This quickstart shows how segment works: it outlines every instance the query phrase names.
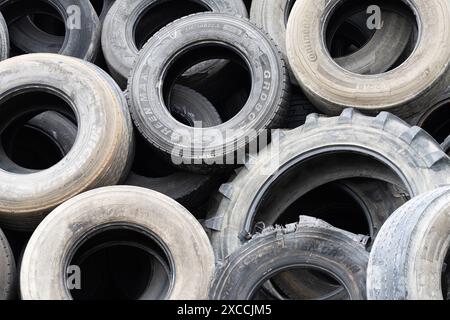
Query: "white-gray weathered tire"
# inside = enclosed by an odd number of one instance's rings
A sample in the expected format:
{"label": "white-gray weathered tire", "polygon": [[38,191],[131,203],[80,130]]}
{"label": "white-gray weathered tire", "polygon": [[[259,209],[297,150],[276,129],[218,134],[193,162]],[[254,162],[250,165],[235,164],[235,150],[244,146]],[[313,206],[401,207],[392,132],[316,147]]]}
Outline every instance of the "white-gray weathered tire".
{"label": "white-gray weathered tire", "polygon": [[7,25],[2,14],[0,12],[0,61],[3,60],[7,59],[9,56],[9,51],[10,47],[9,40],[9,34]]}
{"label": "white-gray weathered tire", "polygon": [[422,111],[423,106],[438,92],[442,92],[447,86],[450,75],[449,69],[450,53],[450,41],[447,30],[450,30],[450,2],[446,0],[437,0],[431,2],[427,0],[411,0],[406,3],[412,6],[417,19],[419,34],[415,49],[407,60],[395,69],[385,73],[370,76],[354,74],[340,67],[333,61],[324,45],[323,32],[328,17],[343,0],[305,0],[296,2],[291,13],[287,29],[287,53],[292,70],[305,93],[319,109],[327,114],[336,115],[346,107],[354,107],[366,112],[375,113],[381,111],[389,111],[403,117],[407,117]]}
{"label": "white-gray weathered tire", "polygon": [[[79,129],[76,141],[70,152],[58,163],[49,169],[28,174],[21,174],[0,170],[0,223],[8,228],[31,230],[40,222],[47,213],[60,204],[80,193],[94,188],[117,184],[129,167],[131,151],[133,146],[133,128],[126,101],[120,90],[110,77],[98,70],[87,62],[75,58],[52,54],[30,54],[9,59],[0,63],[0,95],[4,99],[0,107],[0,114],[4,115],[3,127],[13,118],[23,113],[40,111],[32,105],[12,105],[5,100],[11,98],[11,91],[17,96],[25,92],[46,90],[66,101],[76,115]],[[44,105],[41,111],[46,111],[50,108]],[[2,163],[6,159],[0,159]]]}
{"label": "white-gray weathered tire", "polygon": [[441,282],[444,262],[449,252],[450,244],[450,186],[446,186],[421,195],[411,200],[392,214],[380,231],[373,245],[369,260],[367,284],[368,299],[379,300],[430,300],[443,299],[443,290]]}
{"label": "white-gray weathered tire", "polygon": [[[385,112],[376,117],[370,117],[362,115],[352,109],[347,109],[338,117],[328,118],[320,117],[316,114],[309,115],[304,126],[290,131],[281,132],[280,144],[265,149],[251,162],[239,172],[235,178],[221,187],[217,202],[205,224],[211,231],[211,239],[217,256],[222,259],[230,254],[247,240],[253,231],[254,222],[261,221],[268,225],[272,224],[296,199],[319,186],[333,181],[355,177],[373,178],[399,185],[412,197],[450,183],[450,159],[427,133],[418,127],[412,127],[393,115]],[[284,183],[278,192],[271,186],[278,185]]]}
{"label": "white-gray weathered tire", "polygon": [[184,299],[189,300],[206,299],[214,271],[214,255],[206,233],[196,219],[183,207],[175,201],[162,194],[143,188],[123,186],[116,186],[93,190],[73,198],[57,208],[40,224],[29,241],[22,260],[20,283],[22,298],[26,300],[53,300],[72,299],[66,287],[65,272],[75,251],[88,239],[99,232],[122,227],[138,231],[158,244],[168,257],[172,273],[170,289],[165,298],[175,300]]}

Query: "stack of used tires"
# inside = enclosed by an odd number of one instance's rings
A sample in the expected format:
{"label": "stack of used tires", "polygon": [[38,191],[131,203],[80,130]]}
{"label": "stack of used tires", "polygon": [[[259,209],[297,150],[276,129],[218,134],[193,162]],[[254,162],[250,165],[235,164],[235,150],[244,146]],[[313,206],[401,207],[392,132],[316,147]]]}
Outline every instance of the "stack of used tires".
{"label": "stack of used tires", "polygon": [[450,2],[446,0],[296,0],[0,0],[0,197],[0,299],[377,299],[450,299],[450,119]]}

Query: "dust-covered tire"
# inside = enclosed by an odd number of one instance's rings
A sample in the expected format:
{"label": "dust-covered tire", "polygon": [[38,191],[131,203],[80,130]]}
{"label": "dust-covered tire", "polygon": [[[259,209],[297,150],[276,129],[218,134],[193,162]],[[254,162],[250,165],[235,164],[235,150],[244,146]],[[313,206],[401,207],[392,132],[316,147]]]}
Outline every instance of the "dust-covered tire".
{"label": "dust-covered tire", "polygon": [[446,32],[450,27],[450,3],[445,0],[431,1],[423,0],[412,0],[407,3],[412,5],[418,20],[419,36],[415,49],[407,60],[395,69],[385,73],[369,76],[354,74],[347,71],[337,65],[330,57],[323,43],[322,34],[326,19],[336,6],[342,3],[342,0],[323,1],[307,0],[295,2],[287,27],[287,53],[291,67],[299,83],[307,95],[321,111],[327,114],[336,115],[346,107],[354,107],[370,113],[376,113],[383,110],[392,112],[402,117],[407,117],[424,110],[423,106],[438,92],[442,91],[448,86],[450,51],[450,41]]}
{"label": "dust-covered tire", "polygon": [[159,193],[142,188],[119,186],[96,189],[73,198],[54,210],[35,231],[26,248],[22,262],[20,282],[22,298],[26,300],[58,300],[71,298],[65,285],[65,272],[70,254],[97,231],[123,227],[136,230],[157,242],[168,256],[172,269],[171,287],[165,299],[206,299],[214,270],[214,255],[207,236],[201,226],[189,212],[175,201]]}
{"label": "dust-covered tire", "polygon": [[9,33],[7,25],[2,14],[0,12],[0,61],[7,59],[9,56],[9,50],[10,46],[9,41]]}
{"label": "dust-covered tire", "polygon": [[[270,225],[276,220],[278,215],[303,194],[325,183],[353,177],[366,177],[385,181],[402,187],[411,198],[450,182],[450,159],[427,133],[418,127],[411,127],[397,117],[385,112],[376,117],[363,116],[352,109],[346,109],[340,117],[326,118],[315,114],[308,116],[305,126],[289,131],[282,131],[278,144],[264,150],[229,182],[220,187],[218,200],[212,207],[211,215],[205,222],[205,226],[211,230],[211,238],[217,257],[222,258],[230,254],[247,240],[253,231],[253,224],[260,221]],[[273,186],[283,181],[284,185],[280,192],[269,192]],[[281,180],[289,173],[299,175],[297,179]]]}
{"label": "dust-covered tire", "polygon": [[[1,170],[0,222],[4,225],[14,229],[33,229],[45,214],[61,203],[84,191],[98,187],[116,184],[129,166],[133,142],[132,125],[125,98],[113,80],[108,81],[105,74],[101,74],[96,68],[84,61],[74,58],[51,54],[30,54],[6,60],[0,64],[1,94],[5,99],[10,98],[9,92],[24,93],[35,90],[48,90],[68,103],[77,117],[79,128],[77,138],[70,152],[58,163],[49,169],[29,174],[18,174]],[[28,112],[39,114],[42,107],[41,112],[50,110],[61,111],[57,106],[36,106],[25,104],[19,106],[7,104],[4,99],[0,113],[5,115],[2,125],[6,126],[11,119]],[[15,72],[11,73],[12,68]]]}
{"label": "dust-covered tire", "polygon": [[[443,299],[443,290],[448,290],[448,283],[446,288],[442,288],[442,281],[443,272],[450,273],[448,269],[450,241],[450,219],[448,214],[450,203],[450,188],[446,186],[421,195],[413,199],[393,213],[381,229],[371,251],[368,268],[367,289],[368,299],[379,300],[430,300]],[[447,271],[442,267],[446,261]]]}
{"label": "dust-covered tire", "polygon": [[333,275],[346,289],[349,298],[353,300],[364,300],[366,296],[366,271],[369,255],[365,248],[366,237],[354,235],[331,226],[318,219],[306,217],[300,217],[300,223],[287,225],[284,229],[280,227],[267,229],[256,235],[246,244],[222,262],[222,266],[216,271],[216,276],[210,294],[211,299],[230,300],[249,300],[259,286],[276,274],[281,271],[300,266],[310,269],[317,269]]}

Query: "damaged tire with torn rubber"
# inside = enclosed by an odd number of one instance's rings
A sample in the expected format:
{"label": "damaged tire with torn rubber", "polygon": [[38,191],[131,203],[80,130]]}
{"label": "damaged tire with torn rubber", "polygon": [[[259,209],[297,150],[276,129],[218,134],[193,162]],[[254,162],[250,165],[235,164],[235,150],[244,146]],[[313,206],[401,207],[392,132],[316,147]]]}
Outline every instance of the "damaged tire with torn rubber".
{"label": "damaged tire with torn rubber", "polygon": [[333,227],[318,219],[302,216],[298,224],[291,224],[283,228],[279,227],[266,229],[256,235],[247,243],[225,260],[220,263],[210,294],[211,299],[228,300],[250,300],[261,290],[264,283],[274,278],[288,270],[314,270],[335,279],[346,289],[346,299],[357,300],[365,300],[366,294],[366,271],[369,255],[365,248],[367,237],[352,234]]}

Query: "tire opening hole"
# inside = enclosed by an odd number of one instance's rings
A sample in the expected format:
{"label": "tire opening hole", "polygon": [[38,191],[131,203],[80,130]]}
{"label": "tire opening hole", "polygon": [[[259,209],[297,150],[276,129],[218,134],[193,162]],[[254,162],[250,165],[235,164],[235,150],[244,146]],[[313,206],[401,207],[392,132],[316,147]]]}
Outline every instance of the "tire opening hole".
{"label": "tire opening hole", "polygon": [[134,27],[133,33],[134,43],[139,51],[145,44],[155,33],[168,24],[178,19],[191,14],[210,11],[211,9],[197,1],[189,0],[171,0],[167,1],[157,1],[143,10]]}
{"label": "tire opening hole", "polygon": [[280,271],[274,274],[255,290],[251,298],[253,300],[323,300],[331,298],[342,300],[347,300],[350,298],[348,293],[335,276],[324,270],[312,267],[305,266],[286,269]]}
{"label": "tire opening hole", "polygon": [[90,0],[91,3],[99,18],[102,13],[104,5],[104,0]]}
{"label": "tire opening hole", "polygon": [[9,98],[0,103],[0,107],[4,110],[5,117],[0,121],[0,152],[3,156],[0,161],[0,166],[5,170],[18,173],[28,173],[28,170],[45,170],[57,164],[71,149],[76,138],[77,132],[76,116],[65,100],[55,95],[45,92],[34,91],[20,94]]}
{"label": "tire opening hole", "polygon": [[[402,0],[347,0],[338,5],[327,18],[324,28],[324,34],[327,50],[336,63],[350,71],[366,75],[383,73],[395,69],[406,61],[413,52],[417,42],[418,32],[418,23],[412,8]],[[349,60],[351,54],[355,54],[354,60],[367,60],[366,67],[360,69],[355,67],[355,61]],[[396,42],[396,46],[392,46],[393,32],[404,37]],[[382,56],[385,61],[375,61]],[[389,42],[383,42],[382,39],[389,39]],[[383,52],[383,54],[377,53],[377,49]]]}
{"label": "tire opening hole", "polygon": [[[163,91],[164,99],[166,106],[170,106],[173,99],[174,92],[173,87],[177,85],[181,85],[189,88],[199,93],[213,105],[223,122],[228,121],[236,116],[246,104],[251,92],[252,80],[250,70],[246,61],[235,50],[224,44],[220,43],[210,43],[195,46],[187,49],[185,52],[176,57],[166,72],[164,80]],[[206,128],[211,126],[202,122],[202,127]],[[169,108],[176,119],[177,115]]]}
{"label": "tire opening hole", "polygon": [[50,13],[46,14],[42,13],[38,13],[31,15],[31,19],[35,26],[41,30],[49,34],[60,37],[65,37],[65,26],[64,22],[59,15],[58,16],[56,10],[54,13]]}
{"label": "tire opening hole", "polygon": [[100,230],[90,236],[74,250],[73,255],[67,266],[71,272],[66,279],[66,284],[71,295],[74,300],[157,300],[166,298],[169,292],[173,274],[170,260],[165,251],[152,237],[136,228],[121,226],[111,226]]}
{"label": "tire opening hole", "polygon": [[[450,97],[440,102],[427,113],[420,121],[419,125],[431,135],[437,142],[442,143],[450,134]],[[448,150],[445,151],[448,152]]]}

